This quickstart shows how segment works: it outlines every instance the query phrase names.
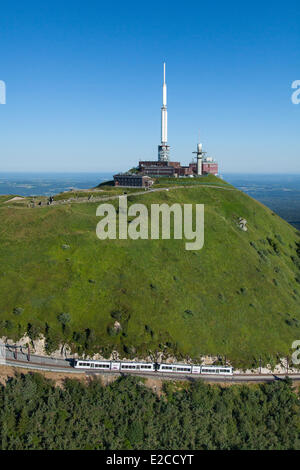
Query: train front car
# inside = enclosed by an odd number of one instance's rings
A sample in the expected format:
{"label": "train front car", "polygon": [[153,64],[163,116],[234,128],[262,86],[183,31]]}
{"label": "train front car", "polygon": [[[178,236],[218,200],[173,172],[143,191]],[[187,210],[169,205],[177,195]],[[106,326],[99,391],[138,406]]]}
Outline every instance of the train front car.
{"label": "train front car", "polygon": [[111,368],[111,362],[109,361],[97,361],[81,360],[77,360],[74,366],[75,368],[93,370],[110,370]]}
{"label": "train front car", "polygon": [[85,369],[89,369],[90,367],[90,362],[88,361],[80,360],[76,360],[74,363],[74,368]]}

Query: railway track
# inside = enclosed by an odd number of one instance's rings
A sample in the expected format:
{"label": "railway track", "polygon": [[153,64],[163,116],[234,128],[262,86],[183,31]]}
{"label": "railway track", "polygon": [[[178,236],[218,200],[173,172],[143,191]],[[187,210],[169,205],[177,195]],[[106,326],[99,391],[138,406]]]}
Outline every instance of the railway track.
{"label": "railway track", "polygon": [[40,371],[59,372],[74,374],[84,374],[88,376],[101,375],[127,376],[128,375],[137,376],[145,378],[156,378],[170,380],[185,380],[194,381],[200,379],[209,382],[223,383],[268,382],[282,380],[287,376],[292,380],[296,382],[300,381],[300,374],[293,373],[285,374],[235,374],[231,376],[222,376],[185,374],[175,373],[169,374],[157,372],[149,372],[145,373],[138,371],[128,371],[124,372],[116,371],[107,371],[103,370],[99,371],[83,370],[74,369],[69,363],[66,365],[54,365],[47,363],[42,364],[38,362],[12,359],[8,359],[1,365],[4,365]]}

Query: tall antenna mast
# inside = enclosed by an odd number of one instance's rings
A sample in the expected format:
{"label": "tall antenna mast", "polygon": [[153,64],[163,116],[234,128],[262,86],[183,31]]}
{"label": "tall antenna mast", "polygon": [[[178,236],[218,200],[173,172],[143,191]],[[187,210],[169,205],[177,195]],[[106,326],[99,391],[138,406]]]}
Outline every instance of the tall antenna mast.
{"label": "tall antenna mast", "polygon": [[163,94],[162,98],[161,117],[161,143],[158,148],[158,161],[169,161],[169,147],[167,144],[167,96],[166,73],[166,64],[164,61],[163,66]]}

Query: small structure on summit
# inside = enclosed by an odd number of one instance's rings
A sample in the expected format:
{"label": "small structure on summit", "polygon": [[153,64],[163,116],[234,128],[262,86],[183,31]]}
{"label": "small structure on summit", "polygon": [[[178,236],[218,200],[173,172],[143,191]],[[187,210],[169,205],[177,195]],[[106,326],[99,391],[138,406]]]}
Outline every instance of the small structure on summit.
{"label": "small structure on summit", "polygon": [[115,186],[126,187],[143,187],[147,188],[151,186],[152,185],[154,181],[148,176],[141,174],[128,173],[130,172],[126,173],[121,173],[114,175],[114,182]]}

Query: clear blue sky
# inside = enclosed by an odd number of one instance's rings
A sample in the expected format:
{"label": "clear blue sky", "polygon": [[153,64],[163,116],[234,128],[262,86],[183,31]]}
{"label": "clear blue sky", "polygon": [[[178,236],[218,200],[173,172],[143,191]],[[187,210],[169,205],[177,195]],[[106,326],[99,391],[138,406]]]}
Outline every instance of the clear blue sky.
{"label": "clear blue sky", "polygon": [[223,172],[275,172],[300,173],[300,107],[291,103],[291,83],[300,78],[300,2],[250,1],[246,2],[156,1],[147,2],[139,1],[29,1],[2,2],[0,20],[0,78],[7,84],[7,105],[0,105],[0,171],[109,171],[124,170],[135,165],[139,159],[156,159],[160,133],[162,62],[167,61],[169,136],[172,159],[188,163],[195,148],[199,131],[204,145],[211,155],[217,158]]}

